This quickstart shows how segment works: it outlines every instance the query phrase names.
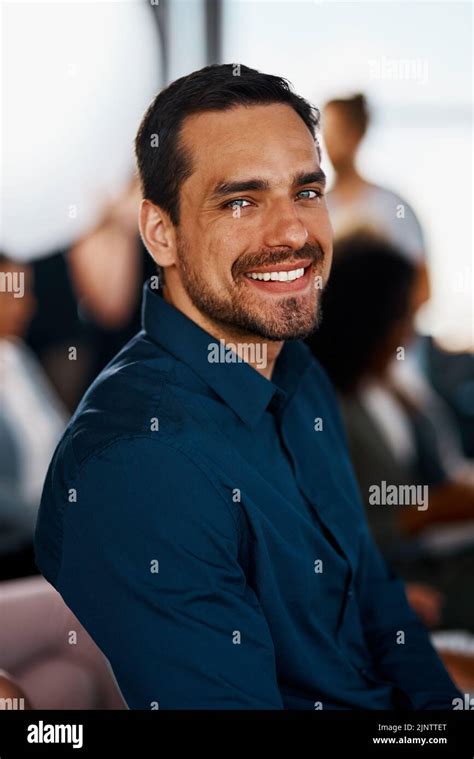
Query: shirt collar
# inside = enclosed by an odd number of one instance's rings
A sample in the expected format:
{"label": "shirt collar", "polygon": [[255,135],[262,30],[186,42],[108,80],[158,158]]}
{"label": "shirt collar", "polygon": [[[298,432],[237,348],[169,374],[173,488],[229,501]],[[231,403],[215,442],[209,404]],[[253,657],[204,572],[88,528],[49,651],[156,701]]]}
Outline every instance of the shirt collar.
{"label": "shirt collar", "polygon": [[270,403],[281,408],[295,391],[303,370],[310,361],[310,353],[306,346],[296,341],[285,344],[276,362],[272,381],[268,380],[246,362],[216,363],[209,361],[211,346],[219,345],[219,341],[165,300],[161,290],[151,288],[151,278],[143,285],[142,318],[142,328],[152,340],[161,346],[169,353],[192,369],[240,418],[246,424],[253,429]]}

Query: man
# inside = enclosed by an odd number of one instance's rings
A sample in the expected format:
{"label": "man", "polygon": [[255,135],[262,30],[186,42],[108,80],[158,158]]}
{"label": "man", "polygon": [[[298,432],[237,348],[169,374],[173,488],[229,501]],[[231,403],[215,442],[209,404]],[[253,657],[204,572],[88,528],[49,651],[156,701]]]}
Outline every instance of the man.
{"label": "man", "polygon": [[135,143],[144,198],[140,213],[140,231],[146,246],[160,268],[163,287],[153,290],[153,279],[144,287],[143,328],[96,379],[81,403],[55,455],[45,485],[36,537],[38,565],[108,657],[129,708],[196,709],[446,708],[459,695],[430,644],[424,629],[407,604],[401,581],[391,575],[370,539],[348,456],[332,388],[321,368],[299,340],[317,326],[319,298],[331,264],[331,230],[324,199],[324,180],[315,139],[318,114],[281,79],[239,65],[210,66],[178,80],[157,96],[145,115]]}

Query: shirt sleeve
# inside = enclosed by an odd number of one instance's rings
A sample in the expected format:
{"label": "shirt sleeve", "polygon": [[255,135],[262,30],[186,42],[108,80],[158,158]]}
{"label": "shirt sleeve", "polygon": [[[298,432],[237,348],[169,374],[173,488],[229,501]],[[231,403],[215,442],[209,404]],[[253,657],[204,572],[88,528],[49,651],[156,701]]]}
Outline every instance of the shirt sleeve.
{"label": "shirt sleeve", "polygon": [[217,489],[209,474],[177,447],[145,438],[116,442],[87,461],[81,469],[76,484],[67,483],[77,490],[77,502],[68,504],[65,512],[62,557],[56,585],[63,598],[109,660],[126,703],[133,709],[284,709],[277,683],[274,647],[264,614],[239,562],[239,524],[229,490],[229,503],[223,489]]}
{"label": "shirt sleeve", "polygon": [[357,583],[365,632],[378,675],[395,686],[399,699],[398,708],[419,709],[453,709],[453,699],[461,696],[432,645],[427,630],[407,602],[403,580],[396,575],[383,558],[368,530],[364,530],[360,572]]}

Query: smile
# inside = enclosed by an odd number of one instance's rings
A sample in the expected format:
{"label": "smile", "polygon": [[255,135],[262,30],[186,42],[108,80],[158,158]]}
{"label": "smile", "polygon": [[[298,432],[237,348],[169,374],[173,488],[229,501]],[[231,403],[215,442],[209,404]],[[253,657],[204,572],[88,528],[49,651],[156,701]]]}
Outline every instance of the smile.
{"label": "smile", "polygon": [[254,280],[267,281],[278,281],[282,282],[289,281],[293,281],[304,276],[305,268],[298,268],[293,270],[285,271],[259,272],[250,272],[246,273],[246,276]]}
{"label": "smile", "polygon": [[310,259],[305,261],[283,263],[272,269],[269,267],[260,267],[256,270],[245,272],[244,279],[249,286],[269,295],[283,295],[293,293],[303,294],[310,291],[314,278],[313,263]]}

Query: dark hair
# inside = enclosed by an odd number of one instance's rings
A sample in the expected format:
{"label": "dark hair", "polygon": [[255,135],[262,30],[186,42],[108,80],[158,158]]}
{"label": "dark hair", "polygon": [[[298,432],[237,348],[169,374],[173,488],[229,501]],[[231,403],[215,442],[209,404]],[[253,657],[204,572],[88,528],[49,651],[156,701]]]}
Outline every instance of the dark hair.
{"label": "dark hair", "polygon": [[325,106],[336,106],[343,109],[352,125],[356,128],[362,137],[365,133],[368,127],[370,120],[370,115],[366,98],[362,93],[358,93],[353,96],[348,98],[331,99]]}
{"label": "dark hair", "polygon": [[290,83],[281,77],[265,74],[240,64],[209,65],[176,80],[158,94],[146,111],[136,136],[135,149],[143,196],[162,208],[168,213],[175,227],[179,222],[179,187],[192,173],[191,157],[180,142],[180,132],[184,119],[191,114],[206,111],[224,111],[236,106],[281,103],[287,104],[297,112],[316,140],[316,130],[319,125],[319,111],[307,101],[293,92]]}
{"label": "dark hair", "polygon": [[341,240],[335,245],[333,266],[328,284],[322,298],[322,320],[318,331],[309,337],[307,342],[313,353],[325,368],[337,389],[343,392],[351,392],[370,366],[377,351],[381,348],[394,325],[409,314],[411,292],[415,277],[415,266],[393,246],[384,240],[360,233]]}

